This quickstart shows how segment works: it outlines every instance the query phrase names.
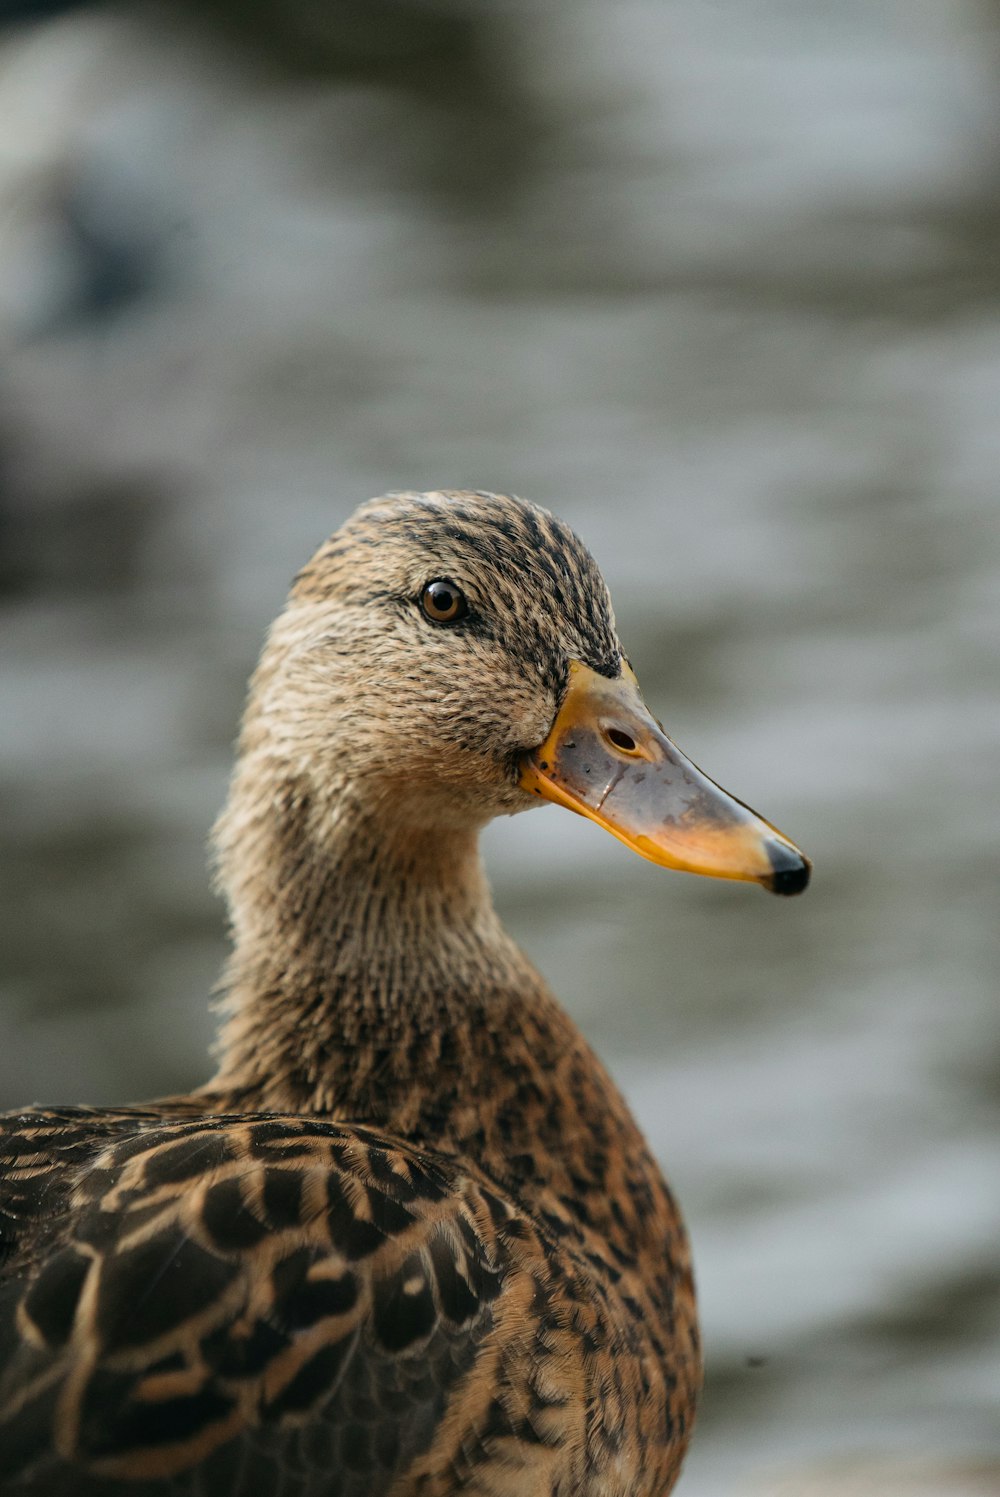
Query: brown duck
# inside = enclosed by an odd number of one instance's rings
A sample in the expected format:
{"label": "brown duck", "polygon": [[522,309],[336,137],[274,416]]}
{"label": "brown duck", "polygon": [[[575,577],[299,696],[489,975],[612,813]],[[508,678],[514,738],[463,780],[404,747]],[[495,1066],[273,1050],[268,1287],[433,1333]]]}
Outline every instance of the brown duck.
{"label": "brown duck", "polygon": [[653,862],[795,893],[806,885],[810,866],[791,843],[687,762],[647,711],[618,639],[608,593],[593,560],[570,529],[532,504],[483,493],[395,494],[363,506],[299,574],[253,678],[229,800],[215,832],[218,879],[229,906],[234,948],[226,971],[218,1075],[202,1092],[138,1107],[30,1109],[0,1124],[0,1493],[43,1497],[445,1497],[658,1497],[672,1489],[690,1434],[701,1377],[689,1248],[676,1206],[624,1101],[584,1039],[498,922],[477,853],[478,832],[491,819],[548,798],[590,817]]}

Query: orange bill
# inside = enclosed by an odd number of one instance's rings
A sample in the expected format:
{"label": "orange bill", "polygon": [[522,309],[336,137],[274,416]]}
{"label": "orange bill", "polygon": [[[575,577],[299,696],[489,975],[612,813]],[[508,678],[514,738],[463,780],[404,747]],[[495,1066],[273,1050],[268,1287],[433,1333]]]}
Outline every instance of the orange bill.
{"label": "orange bill", "polygon": [[626,665],[620,678],[607,679],[576,660],[571,663],[568,691],[545,742],[522,758],[520,784],[526,791],[565,806],[602,826],[640,855],[660,865],[714,877],[757,882],[774,893],[800,893],[809,881],[811,865],[797,847],[773,826],[713,782],[679,751],[645,707],[635,676]]}

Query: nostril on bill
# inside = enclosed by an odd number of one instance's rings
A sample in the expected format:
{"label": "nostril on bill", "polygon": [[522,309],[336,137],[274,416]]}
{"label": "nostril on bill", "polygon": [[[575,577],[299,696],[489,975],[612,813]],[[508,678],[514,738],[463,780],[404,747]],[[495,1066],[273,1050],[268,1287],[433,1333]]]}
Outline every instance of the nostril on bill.
{"label": "nostril on bill", "polygon": [[617,728],[608,728],[605,733],[609,741],[615,746],[623,751],[631,753],[635,752],[637,746],[634,739],[626,732]]}

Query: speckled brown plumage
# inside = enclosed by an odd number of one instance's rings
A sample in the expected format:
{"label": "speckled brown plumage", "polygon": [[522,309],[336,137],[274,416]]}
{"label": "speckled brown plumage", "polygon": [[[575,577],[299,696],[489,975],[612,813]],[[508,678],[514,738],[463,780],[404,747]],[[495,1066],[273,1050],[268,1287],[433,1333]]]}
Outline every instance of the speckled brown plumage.
{"label": "speckled brown plumage", "polygon": [[[577,1030],[497,921],[477,856],[477,833],[489,818],[530,804],[517,779],[518,756],[544,740],[564,692],[570,659],[615,678],[623,660],[606,591],[592,559],[569,530],[535,507],[484,494],[394,495],[363,508],[301,572],[254,677],[228,806],[216,830],[218,877],[229,903],[235,948],[225,978],[218,1076],[201,1093],[137,1109],[35,1109],[6,1119],[0,1131],[0,1494],[141,1497],[440,1497],[457,1492],[493,1497],[659,1497],[672,1488],[690,1433],[701,1369],[688,1248],[676,1207],[621,1096]],[[471,604],[464,628],[439,628],[419,612],[420,589],[434,576],[459,582]]]}

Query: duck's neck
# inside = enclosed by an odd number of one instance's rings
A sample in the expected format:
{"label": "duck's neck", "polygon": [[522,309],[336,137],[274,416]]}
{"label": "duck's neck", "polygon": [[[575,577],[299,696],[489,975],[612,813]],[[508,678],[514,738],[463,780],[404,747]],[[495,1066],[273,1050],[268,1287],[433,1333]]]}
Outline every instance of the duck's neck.
{"label": "duck's neck", "polygon": [[[316,1113],[365,1124],[477,1165],[530,1209],[559,1214],[564,1226],[594,1248],[616,1243],[624,1260],[649,1258],[649,1280],[684,1274],[684,1246],[661,1177],[621,1096],[582,1036],[497,921],[479,859],[475,831],[403,832],[384,806],[378,815],[339,798],[334,816],[321,816],[290,780],[244,809],[237,794],[217,828],[221,878],[230,900],[236,946],[227,973],[220,1072],[202,1095],[212,1110]],[[680,1259],[663,1257],[668,1226]]]}
{"label": "duck's neck", "polygon": [[515,1009],[551,1002],[538,975],[505,933],[495,913],[479,857],[477,828],[428,831],[401,822],[390,805],[366,810],[343,795],[323,814],[293,782],[285,782],[245,817],[231,810],[221,824],[222,873],[230,900],[235,945],[225,978],[227,1019],[221,1032],[219,1086],[239,1086],[262,1105],[359,1115],[387,1097],[375,1084],[375,1072],[405,1071],[416,1088],[439,1082],[441,1048],[480,1044],[484,1030],[509,1032]]}

